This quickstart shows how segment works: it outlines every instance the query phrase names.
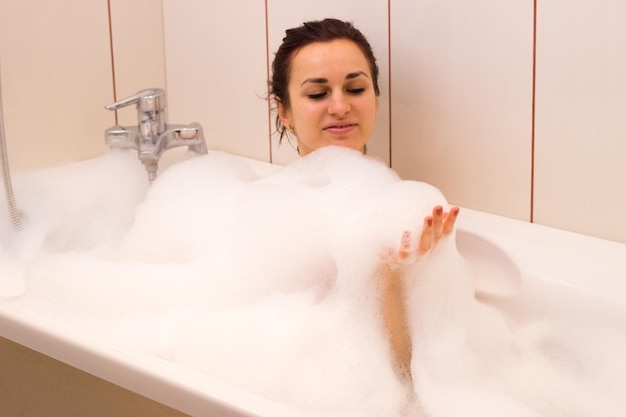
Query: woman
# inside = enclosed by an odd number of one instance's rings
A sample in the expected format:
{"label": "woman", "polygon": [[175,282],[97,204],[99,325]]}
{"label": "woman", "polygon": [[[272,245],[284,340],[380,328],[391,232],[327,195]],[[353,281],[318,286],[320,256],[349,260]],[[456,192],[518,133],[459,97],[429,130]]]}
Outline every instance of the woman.
{"label": "woman", "polygon": [[[286,35],[274,59],[270,93],[275,102],[278,113],[276,123],[281,141],[288,133],[296,138],[298,154],[304,156],[321,147],[330,145],[343,146],[366,152],[366,145],[373,131],[379,106],[378,68],[370,45],[362,33],[349,23],[333,19],[305,23],[299,27],[285,31]],[[446,212],[439,206],[435,206],[432,216],[425,217],[421,232],[414,234],[410,231],[404,231],[398,248],[383,252],[378,272],[381,312],[389,341],[395,368],[399,376],[410,381],[411,339],[408,331],[404,292],[403,267],[416,262],[430,251],[438,241],[452,231],[459,211],[457,206]]]}

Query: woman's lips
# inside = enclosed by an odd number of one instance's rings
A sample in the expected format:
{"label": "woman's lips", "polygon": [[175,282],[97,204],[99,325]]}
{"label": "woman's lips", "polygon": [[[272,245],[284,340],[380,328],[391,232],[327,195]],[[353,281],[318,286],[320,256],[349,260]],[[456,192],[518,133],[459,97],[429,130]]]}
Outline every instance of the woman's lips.
{"label": "woman's lips", "polygon": [[356,128],[357,125],[353,123],[334,123],[324,127],[324,131],[326,131],[332,134],[339,135],[344,135],[349,133]]}

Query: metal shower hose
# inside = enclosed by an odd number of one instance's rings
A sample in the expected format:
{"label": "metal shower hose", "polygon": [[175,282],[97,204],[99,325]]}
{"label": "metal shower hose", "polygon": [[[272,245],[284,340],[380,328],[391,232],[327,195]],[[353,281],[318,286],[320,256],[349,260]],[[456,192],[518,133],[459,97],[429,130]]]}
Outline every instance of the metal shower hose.
{"label": "metal shower hose", "polygon": [[2,98],[1,77],[0,78],[0,163],[2,171],[2,176],[4,184],[6,198],[13,227],[18,231],[22,229],[22,224],[20,214],[17,208],[13,191],[11,179],[6,144],[6,139],[4,126],[4,122]]}

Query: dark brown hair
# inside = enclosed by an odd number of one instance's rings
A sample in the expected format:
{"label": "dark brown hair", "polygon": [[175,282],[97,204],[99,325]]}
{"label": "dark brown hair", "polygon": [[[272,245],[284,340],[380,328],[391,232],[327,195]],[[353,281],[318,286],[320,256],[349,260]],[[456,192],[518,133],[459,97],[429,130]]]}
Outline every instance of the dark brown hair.
{"label": "dark brown hair", "polygon": [[[307,45],[317,42],[329,42],[339,39],[346,39],[355,43],[366,57],[370,67],[375,94],[379,96],[380,92],[378,82],[379,70],[371,47],[364,35],[349,22],[345,22],[337,19],[328,18],[323,20],[306,22],[301,26],[287,30],[283,41],[275,55],[272,67],[272,78],[270,84],[270,97],[279,102],[287,109],[291,105],[288,90],[292,61],[296,52]],[[286,134],[286,127],[281,124],[280,117],[276,116],[276,127],[280,142]]]}

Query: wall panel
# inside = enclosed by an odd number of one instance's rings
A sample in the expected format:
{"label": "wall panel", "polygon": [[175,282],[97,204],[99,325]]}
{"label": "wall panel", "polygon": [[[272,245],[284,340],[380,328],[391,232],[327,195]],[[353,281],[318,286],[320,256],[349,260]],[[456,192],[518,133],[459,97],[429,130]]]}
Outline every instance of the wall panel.
{"label": "wall panel", "polygon": [[410,1],[391,0],[392,167],[404,178],[425,181],[441,189],[451,203],[515,218],[528,220],[530,215],[530,201],[533,14],[533,3],[521,0],[469,2],[463,0],[427,1],[422,0]]}
{"label": "wall panel", "polygon": [[200,122],[204,128],[208,147],[262,160],[269,161],[269,128],[266,96],[267,92],[265,6],[262,0],[201,1],[183,0],[163,0],[166,71],[170,123]]}
{"label": "wall panel", "polygon": [[10,164],[13,169],[33,168],[89,158],[104,152],[103,130],[113,123],[114,117],[102,108],[113,98],[107,1],[60,0],[53,2],[42,0],[0,0],[0,58],[5,127]]}
{"label": "wall panel", "polygon": [[620,1],[566,0],[539,1],[538,13],[535,186],[535,221],[542,224],[615,240],[626,243],[626,218],[623,214],[626,201],[626,78],[626,3]]}
{"label": "wall panel", "polygon": [[[141,90],[149,88],[165,88],[165,71],[162,4],[161,0],[109,0],[111,17],[112,47],[114,55],[115,93],[116,101],[130,96]],[[123,126],[137,124],[137,114],[135,105],[118,111],[118,123]]]}

